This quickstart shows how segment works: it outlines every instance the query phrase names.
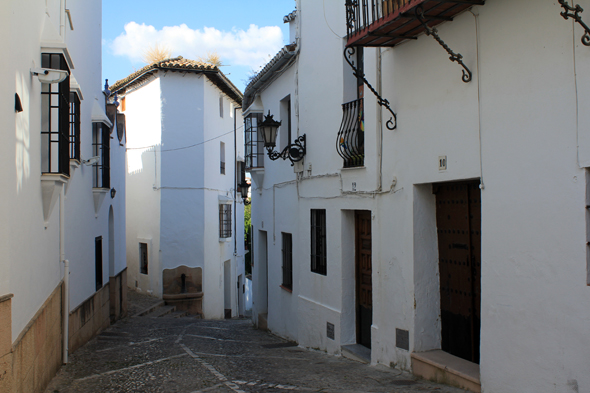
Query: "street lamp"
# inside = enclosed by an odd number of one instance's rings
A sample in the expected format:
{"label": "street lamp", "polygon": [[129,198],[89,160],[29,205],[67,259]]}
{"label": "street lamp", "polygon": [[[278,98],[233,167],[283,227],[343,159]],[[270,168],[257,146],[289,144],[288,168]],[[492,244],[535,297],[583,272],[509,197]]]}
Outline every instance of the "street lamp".
{"label": "street lamp", "polygon": [[241,184],[238,184],[239,188],[240,186],[240,191],[243,201],[244,205],[248,205],[252,202],[248,201],[248,190],[250,186],[251,185],[244,180]]}
{"label": "street lamp", "polygon": [[264,141],[264,145],[267,149],[269,158],[274,161],[280,158],[284,160],[288,159],[292,162],[291,166],[293,166],[295,162],[301,161],[306,153],[306,135],[304,134],[296,139],[293,144],[289,144],[280,152],[275,151],[276,141],[278,130],[282,123],[273,119],[273,115],[271,115],[269,111],[263,122],[258,125],[259,129],[262,134]]}

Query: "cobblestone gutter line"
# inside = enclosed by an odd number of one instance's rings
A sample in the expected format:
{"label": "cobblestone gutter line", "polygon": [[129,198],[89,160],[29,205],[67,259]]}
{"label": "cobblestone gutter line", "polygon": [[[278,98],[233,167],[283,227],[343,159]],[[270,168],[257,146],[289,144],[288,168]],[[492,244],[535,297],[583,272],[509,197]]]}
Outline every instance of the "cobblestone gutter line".
{"label": "cobblestone gutter line", "polygon": [[228,381],[227,377],[226,377],[218,371],[211,365],[199,357],[195,354],[184,344],[180,343],[180,346],[184,349],[187,354],[200,363],[218,378],[218,380],[232,390],[237,393],[247,393],[240,389],[238,385],[232,382]]}
{"label": "cobblestone gutter line", "polygon": [[83,381],[96,378],[121,372],[158,363],[170,360],[176,358],[187,356],[187,354],[181,354],[165,358],[152,361],[120,369],[108,371],[103,373],[97,374],[92,375],[75,380],[77,381]]}

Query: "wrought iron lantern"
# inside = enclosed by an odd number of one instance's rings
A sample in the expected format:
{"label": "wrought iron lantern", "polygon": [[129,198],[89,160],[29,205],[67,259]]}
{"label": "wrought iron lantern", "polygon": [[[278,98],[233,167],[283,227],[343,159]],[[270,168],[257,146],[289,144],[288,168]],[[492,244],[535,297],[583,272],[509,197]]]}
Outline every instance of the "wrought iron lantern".
{"label": "wrought iron lantern", "polygon": [[280,158],[284,160],[289,159],[293,166],[295,162],[301,161],[306,153],[306,136],[305,134],[297,138],[294,143],[286,146],[281,152],[275,151],[276,141],[278,130],[282,123],[273,119],[273,115],[271,115],[270,110],[258,127],[264,139],[264,145],[267,149],[269,158],[274,161]]}
{"label": "wrought iron lantern", "polygon": [[248,190],[250,186],[249,182],[248,184],[245,180],[241,183],[237,185],[240,187],[240,191],[244,204],[244,205],[248,205],[251,203],[248,199]]}

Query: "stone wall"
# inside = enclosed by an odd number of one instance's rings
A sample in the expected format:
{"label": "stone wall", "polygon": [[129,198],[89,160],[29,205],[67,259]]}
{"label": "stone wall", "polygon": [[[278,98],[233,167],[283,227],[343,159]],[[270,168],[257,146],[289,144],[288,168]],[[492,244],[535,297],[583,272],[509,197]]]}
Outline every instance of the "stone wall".
{"label": "stone wall", "polygon": [[[5,354],[0,359],[0,372],[2,376],[0,380],[0,392],[42,392],[61,366],[62,362],[62,301],[63,281],[52,293],[13,344],[9,346],[11,339],[11,300],[0,301],[0,355]],[[5,352],[10,348],[10,353]]]}

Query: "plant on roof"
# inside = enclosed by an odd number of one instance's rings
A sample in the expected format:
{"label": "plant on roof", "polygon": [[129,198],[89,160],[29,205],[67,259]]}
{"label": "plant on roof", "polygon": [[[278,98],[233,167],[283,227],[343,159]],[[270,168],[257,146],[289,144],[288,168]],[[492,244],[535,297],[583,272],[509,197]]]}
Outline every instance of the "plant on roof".
{"label": "plant on roof", "polygon": [[218,53],[214,51],[215,52],[210,52],[208,51],[205,57],[201,56],[198,57],[198,61],[211,64],[217,67],[219,67],[223,65],[220,57]]}
{"label": "plant on roof", "polygon": [[150,45],[143,53],[142,59],[145,63],[150,64],[156,63],[172,57],[172,53],[170,48],[168,46],[157,43],[154,46]]}

